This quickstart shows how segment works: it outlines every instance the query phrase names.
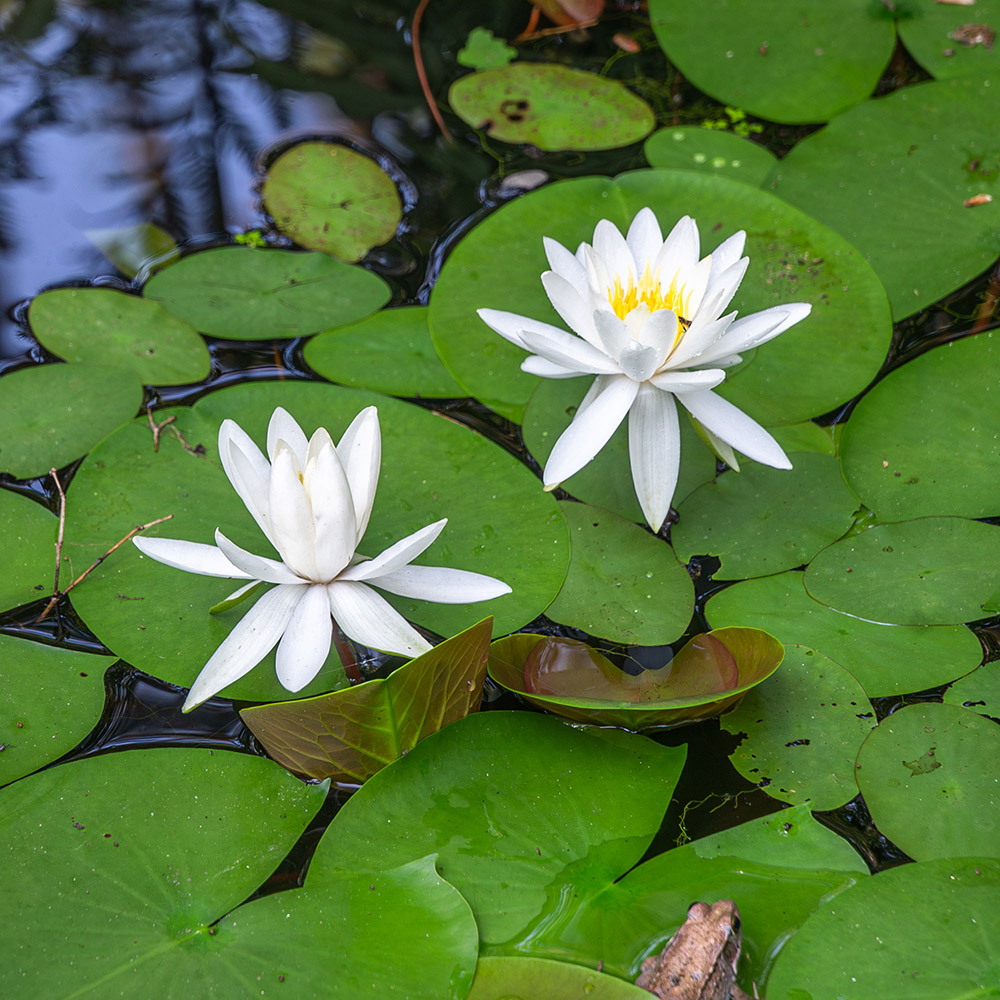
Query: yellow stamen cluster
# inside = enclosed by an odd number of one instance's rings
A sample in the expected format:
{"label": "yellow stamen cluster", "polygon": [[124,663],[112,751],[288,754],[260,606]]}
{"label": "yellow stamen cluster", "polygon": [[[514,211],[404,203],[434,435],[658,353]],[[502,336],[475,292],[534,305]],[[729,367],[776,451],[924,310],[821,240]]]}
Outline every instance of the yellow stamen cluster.
{"label": "yellow stamen cluster", "polygon": [[663,291],[658,275],[653,275],[648,262],[637,284],[630,274],[626,278],[627,284],[623,284],[621,276],[616,274],[613,286],[608,286],[608,300],[615,314],[623,321],[639,304],[645,304],[651,312],[667,309],[673,312],[677,317],[681,326],[686,327],[685,315],[687,305],[683,287],[678,288],[676,274],[667,290]]}

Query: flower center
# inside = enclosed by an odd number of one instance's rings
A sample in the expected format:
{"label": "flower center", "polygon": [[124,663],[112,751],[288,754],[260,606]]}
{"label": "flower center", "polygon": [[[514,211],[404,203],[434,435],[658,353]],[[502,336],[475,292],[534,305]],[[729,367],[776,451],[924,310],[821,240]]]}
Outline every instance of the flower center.
{"label": "flower center", "polygon": [[620,275],[616,275],[613,286],[609,286],[607,291],[609,303],[617,316],[623,320],[642,303],[652,312],[665,309],[672,311],[677,317],[682,328],[686,328],[688,322],[683,318],[686,311],[686,298],[683,286],[677,287],[676,275],[665,293],[659,280],[658,273],[654,276],[648,262],[637,283],[629,274],[624,284]]}

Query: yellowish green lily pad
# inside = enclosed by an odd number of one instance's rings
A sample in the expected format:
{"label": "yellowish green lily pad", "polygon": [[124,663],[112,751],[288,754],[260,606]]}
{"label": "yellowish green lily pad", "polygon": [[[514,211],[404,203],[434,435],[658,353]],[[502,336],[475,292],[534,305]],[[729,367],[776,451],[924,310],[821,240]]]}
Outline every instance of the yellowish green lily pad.
{"label": "yellowish green lily pad", "polygon": [[776,157],[766,147],[728,131],[692,126],[674,126],[656,131],[645,142],[644,153],[651,166],[659,168],[688,169],[727,176],[755,186],[760,186],[776,162]]}

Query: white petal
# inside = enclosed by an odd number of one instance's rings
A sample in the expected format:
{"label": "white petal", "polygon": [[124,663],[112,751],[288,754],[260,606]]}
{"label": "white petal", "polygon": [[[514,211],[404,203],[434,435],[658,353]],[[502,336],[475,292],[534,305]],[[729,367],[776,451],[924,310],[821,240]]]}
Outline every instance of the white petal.
{"label": "white petal", "polygon": [[742,255],[745,243],[745,231],[738,231],[724,241],[711,253],[712,269],[709,280],[710,284],[714,283],[723,272],[738,261]]}
{"label": "white petal", "polygon": [[288,412],[281,407],[277,407],[273,413],[269,423],[267,437],[267,451],[273,464],[278,441],[283,440],[292,450],[298,460],[300,467],[305,466],[308,444],[306,437],[300,426]]}
{"label": "white petal", "polygon": [[634,260],[637,274],[641,276],[647,264],[652,266],[663,243],[662,233],[654,212],[646,206],[637,213],[627,233],[626,240]]}
{"label": "white petal", "polygon": [[500,580],[483,574],[451,568],[416,565],[409,565],[391,573],[387,573],[372,581],[373,585],[396,595],[445,604],[464,604],[488,600],[511,593],[511,588]]}
{"label": "white petal", "polygon": [[714,361],[716,357],[724,357],[751,349],[773,339],[809,314],[811,308],[808,303],[790,303],[785,305],[772,307],[739,319],[732,323],[723,335],[702,352],[698,359],[699,363],[708,363]]}
{"label": "white petal", "polygon": [[701,355],[717,340],[724,334],[736,316],[735,312],[718,319],[711,318],[714,313],[710,303],[694,319],[677,344],[669,359],[668,367],[673,369],[685,367],[690,364],[699,363]]}
{"label": "white petal", "polygon": [[525,331],[523,337],[526,347],[534,353],[554,363],[567,368],[575,368],[580,374],[613,374],[619,371],[618,365],[602,351],[594,347],[582,339],[565,332],[556,330],[551,334],[546,335]]}
{"label": "white petal", "polygon": [[576,333],[592,345],[600,349],[601,342],[594,324],[593,313],[589,305],[589,297],[585,287],[583,294],[564,278],[552,271],[542,273],[541,279],[543,286],[552,305],[567,325]]}
{"label": "white petal", "polygon": [[680,457],[680,443],[678,419],[673,396],[647,384],[641,386],[635,402],[629,413],[629,449],[633,483],[639,503],[647,522],[654,532],[658,531],[666,518],[677,481]]}
{"label": "white petal", "polygon": [[608,220],[600,220],[595,228],[593,242],[594,252],[602,259],[607,270],[612,279],[617,276],[623,279],[623,283],[627,284],[627,278],[637,279],[635,264],[630,248],[619,230]]}
{"label": "white petal", "polygon": [[602,307],[595,310],[593,316],[604,352],[610,357],[617,358],[633,339],[632,334],[625,322],[614,313],[605,302]]}
{"label": "white petal", "polygon": [[250,671],[274,646],[284,631],[297,605],[308,589],[307,585],[277,587],[264,593],[236,625],[205,665],[192,686],[182,708],[185,713],[189,711]]}
{"label": "white petal", "polygon": [[339,575],[338,580],[370,581],[381,585],[378,579],[384,574],[393,572],[405,566],[427,549],[436,539],[448,522],[445,518],[414,532],[392,545],[375,558],[356,563],[346,569]]}
{"label": "white petal", "polygon": [[314,581],[318,580],[315,556],[315,536],[310,502],[298,472],[296,457],[290,449],[279,445],[273,458],[269,494],[269,511],[274,543],[283,562],[300,577]]}
{"label": "white petal", "polygon": [[235,421],[226,418],[220,427],[218,441],[219,456],[227,476],[240,498],[265,534],[269,533],[267,510],[268,484],[270,473],[269,462],[247,433]]}
{"label": "white petal", "polygon": [[714,282],[710,282],[701,305],[701,310],[708,309],[713,313],[707,318],[715,319],[729,306],[745,275],[749,262],[749,258],[741,258],[728,268],[723,271]]}
{"label": "white petal", "polygon": [[543,244],[547,260],[551,269],[578,289],[581,295],[586,293],[587,286],[586,269],[577,257],[565,247],[554,240],[543,236]]}
{"label": "white petal", "polygon": [[665,361],[676,342],[681,329],[675,314],[670,309],[660,309],[650,314],[642,326],[639,338],[643,344],[654,348],[660,359],[660,363]]}
{"label": "white petal", "polygon": [[705,258],[690,268],[682,268],[679,273],[678,280],[684,303],[683,312],[684,317],[690,320],[696,315],[702,306],[705,293],[708,288],[708,280],[711,269],[711,258]]}
{"label": "white petal", "polygon": [[655,373],[664,359],[662,354],[652,347],[644,346],[637,341],[631,340],[619,356],[617,362],[623,374],[637,382],[643,382]]}
{"label": "white petal", "polygon": [[357,544],[357,529],[354,500],[348,478],[332,442],[326,442],[312,465],[307,483],[315,538],[314,556],[318,581],[329,582],[350,562]]}
{"label": "white petal", "polygon": [[659,272],[661,283],[668,287],[678,271],[685,271],[695,266],[699,258],[699,237],[696,223],[690,216],[684,216],[677,223],[668,235],[653,264],[653,274]]}
{"label": "white petal", "polygon": [[785,469],[792,468],[790,461],[773,437],[762,427],[731,403],[710,391],[691,393],[678,393],[677,398],[706,429],[751,459],[776,468]]}
{"label": "white petal", "polygon": [[657,389],[672,393],[683,392],[691,392],[714,388],[725,380],[726,374],[724,370],[718,369],[702,369],[687,371],[667,371],[654,376],[649,380]]}
{"label": "white petal", "polygon": [[231,562],[221,550],[213,545],[174,539],[140,536],[133,536],[132,542],[144,555],[173,568],[202,575],[227,578],[244,579],[258,579],[252,575],[242,570]]}
{"label": "white petal", "polygon": [[555,443],[544,469],[543,480],[547,488],[553,487],[571,476],[590,462],[607,442],[625,417],[637,394],[639,384],[623,375],[607,381],[600,392],[591,399],[586,407],[579,408],[569,426]]}
{"label": "white petal", "polygon": [[356,543],[360,541],[367,528],[378,484],[381,460],[381,438],[377,407],[371,406],[361,411],[351,423],[337,445],[337,453],[347,476],[353,498],[356,524]]}
{"label": "white petal", "polygon": [[344,633],[363,645],[386,652],[415,656],[430,649],[431,645],[383,598],[368,586],[360,582],[336,581],[326,586],[332,615]]}
{"label": "white petal", "polygon": [[241,570],[240,576],[277,584],[297,584],[305,582],[287,566],[281,562],[254,554],[238,546],[217,529],[215,533],[216,542],[220,550],[230,562]]}
{"label": "white petal", "polygon": [[282,636],[276,654],[276,674],[279,681],[286,689],[293,692],[301,690],[316,676],[329,654],[332,636],[332,622],[328,597],[325,585],[318,584],[307,587],[304,595],[295,607]]}
{"label": "white petal", "polygon": [[542,377],[551,378],[575,378],[580,376],[581,372],[533,355],[525,359],[520,366],[522,371]]}
{"label": "white petal", "polygon": [[481,308],[476,311],[481,319],[496,332],[512,343],[525,350],[529,349],[523,340],[523,332],[531,332],[549,335],[555,333],[566,335],[564,331],[550,324],[534,320],[528,317],[493,309]]}

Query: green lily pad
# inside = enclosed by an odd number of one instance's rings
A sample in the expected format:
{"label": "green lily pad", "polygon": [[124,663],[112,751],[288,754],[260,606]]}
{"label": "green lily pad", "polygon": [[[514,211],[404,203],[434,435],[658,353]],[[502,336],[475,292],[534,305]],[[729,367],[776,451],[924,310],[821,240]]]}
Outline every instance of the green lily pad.
{"label": "green lily pad", "polygon": [[0,489],[0,534],[5,540],[4,570],[0,577],[0,610],[28,603],[51,593],[54,578],[55,544],[58,528],[58,519],[42,505],[7,490]]}
{"label": "green lily pad", "polygon": [[501,38],[496,38],[491,30],[476,26],[469,34],[463,47],[456,56],[456,60],[460,65],[480,70],[506,65],[516,58],[517,50],[509,45]]}
{"label": "green lily pad", "polygon": [[405,757],[372,777],[342,808],[324,836],[311,863],[309,877],[325,878],[330,871],[379,870],[436,852],[439,873],[458,888],[475,913],[484,945],[505,942],[528,925],[542,912],[549,884],[585,861],[619,874],[634,865],[657,829],[684,761],[685,748],[666,748],[644,738],[614,730],[577,729],[551,717],[533,713],[491,711],[468,716],[422,741]]}
{"label": "green lily pad", "polygon": [[761,185],[777,161],[775,156],[765,147],[728,131],[692,126],[676,126],[655,131],[647,140],[643,152],[652,167],[696,170],[714,174],[719,174],[756,186]]}
{"label": "green lily pad", "polygon": [[766,985],[767,1000],[794,1000],[809,996],[863,1000],[880,995],[899,1000],[928,1000],[940,997],[987,997],[995,993],[999,973],[994,943],[1000,933],[1000,908],[995,904],[1000,893],[1000,865],[990,859],[948,858],[896,867],[862,881],[816,911],[780,953]]}
{"label": "green lily pad", "polygon": [[[997,159],[1000,154],[1000,140],[993,126],[1000,115],[1000,91],[977,77],[914,85],[850,110],[819,132],[802,140],[773,170],[768,186],[782,197],[838,231],[863,253],[885,286],[896,320],[904,318],[966,283],[990,265],[1000,253],[1000,239]],[[967,208],[963,202],[979,193],[994,193],[994,202]]]}
{"label": "green lily pad", "polygon": [[837,450],[834,440],[834,426],[824,427],[810,421],[804,421],[799,423],[769,428],[770,432],[775,438],[786,453],[797,452],[815,452],[821,454],[835,455]]}
{"label": "green lily pad", "polygon": [[0,381],[0,469],[18,478],[42,476],[52,468],[60,468],[81,457],[115,428],[132,419],[142,403],[142,387],[131,371],[103,365],[47,364],[20,369],[4,375]]}
{"label": "green lily pad", "polygon": [[111,659],[0,635],[0,685],[4,692],[3,713],[0,719],[0,786],[53,761],[76,746],[98,723],[105,700],[104,673]]}
{"label": "green lily pad", "polygon": [[960,706],[927,702],[903,707],[884,719],[863,744],[857,762],[856,779],[878,829],[916,861],[939,857],[978,856],[1000,857],[1000,791],[994,771],[983,763],[996,760],[1000,754],[1000,728],[994,722]]}
{"label": "green lily pad", "polygon": [[264,758],[204,749],[168,749],[107,754],[49,769],[4,789],[0,826],[0,847],[5,875],[5,898],[19,916],[0,927],[0,946],[11,959],[0,974],[4,993],[40,997],[92,995],[146,996],[153,981],[162,996],[203,995],[209,990],[202,978],[213,965],[214,943],[208,925],[251,894],[280,863],[322,803],[325,787],[304,785]]}
{"label": "green lily pad", "polygon": [[779,470],[749,462],[739,473],[727,472],[694,491],[678,506],[679,522],[671,528],[671,540],[680,559],[687,561],[694,555],[716,555],[722,560],[718,578],[744,578],[769,575],[807,563],[821,549],[849,530],[858,502],[844,482],[837,460],[831,456],[804,452],[792,454],[793,470]]}
{"label": "green lily pad", "polygon": [[535,705],[574,720],[621,726],[632,730],[669,727],[719,715],[776,671],[783,659],[783,645],[761,629],[732,628],[693,637],[664,668],[643,671],[635,676],[624,673],[599,652],[575,640],[521,633],[498,640],[491,647],[488,668],[491,678]]}
{"label": "green lily pad", "polygon": [[547,267],[541,239],[546,235],[573,249],[593,239],[594,225],[605,217],[624,231],[642,206],[654,205],[665,233],[681,215],[690,214],[700,225],[706,251],[737,229],[746,229],[750,268],[733,303],[742,315],[785,302],[810,300],[813,314],[756,352],[752,359],[717,391],[765,426],[797,422],[828,411],[861,391],[880,368],[891,334],[884,292],[859,253],[831,231],[767,193],[735,181],[691,171],[643,170],[613,178],[589,177],[550,184],[504,205],[472,230],[448,257],[431,297],[429,320],[436,348],[447,367],[469,393],[502,414],[520,422],[525,404],[539,379],[519,370],[526,353],[498,336],[475,315],[479,306],[510,310],[562,326],[543,290],[539,277]]}
{"label": "green lily pad", "polygon": [[[404,616],[443,636],[454,635],[492,613],[499,634],[524,626],[546,608],[563,582],[569,557],[565,523],[555,501],[540,489],[536,477],[514,457],[468,429],[420,408],[388,397],[322,384],[275,382],[232,387],[203,397],[194,407],[168,411],[178,417],[163,433],[158,453],[153,451],[148,425],[137,420],[106,440],[79,470],[70,490],[66,551],[79,562],[103,551],[135,525],[173,513],[174,519],[150,530],[162,536],[211,543],[217,526],[240,546],[265,555],[269,548],[216,461],[218,428],[224,418],[233,418],[256,442],[263,443],[270,414],[279,405],[289,410],[307,432],[324,425],[337,440],[354,416],[367,405],[378,405],[382,432],[382,473],[371,521],[360,549],[373,556],[413,531],[446,516],[450,524],[420,562],[481,572],[505,580],[514,592],[494,601],[465,605],[444,605],[385,595]],[[249,605],[215,615],[207,613],[234,589],[234,581],[188,574],[145,558],[130,544],[119,549],[73,592],[74,607],[107,645],[131,664],[179,685],[188,686]],[[272,655],[225,691],[225,696],[254,701],[281,701],[293,696],[276,682]],[[346,684],[336,653],[332,651],[323,671],[295,697],[310,697]],[[469,469],[476,470],[475,489],[470,486]]]}
{"label": "green lily pad", "polygon": [[[559,485],[572,496],[620,515],[628,520],[645,523],[633,486],[629,455],[627,424],[626,420],[618,428],[595,460]],[[543,466],[560,434],[568,426],[592,380],[588,379],[541,379],[532,393],[523,417],[524,421],[522,432],[533,457]],[[716,469],[715,455],[701,441],[690,420],[682,419],[680,423],[681,455],[678,479],[673,501],[675,505],[695,488],[714,477]]]}
{"label": "green lily pad", "polygon": [[71,363],[106,364],[133,370],[142,383],[161,386],[195,382],[209,376],[210,358],[205,342],[190,325],[174,316],[156,302],[106,288],[65,288],[44,292],[31,301],[29,320],[33,333],[48,350]]}
{"label": "green lily pad", "polygon": [[977,0],[973,10],[966,4],[921,1],[907,6],[908,15],[897,22],[899,36],[909,53],[935,78],[942,79],[974,74],[983,78],[1000,74],[1000,48],[995,43],[994,33],[1000,24],[1000,4],[995,0]]}
{"label": "green lily pad", "polygon": [[638,526],[606,510],[574,501],[559,504],[570,528],[571,553],[569,569],[562,588],[545,613],[554,620],[620,643],[646,645],[667,644],[680,636],[687,627],[694,609],[694,589],[689,575],[665,542]]}
{"label": "green lily pad", "polygon": [[854,677],[838,664],[807,646],[788,645],[782,669],[765,684],[750,692],[734,711],[722,717],[721,725],[727,732],[744,736],[738,748],[729,756],[734,766],[747,780],[760,784],[771,797],[790,803],[808,802],[813,810],[835,809],[854,797],[858,791],[853,772],[858,749],[875,722],[867,696]]}
{"label": "green lily pad", "polygon": [[870,698],[928,689],[975,668],[982,658],[982,648],[976,636],[963,625],[935,626],[884,625],[840,613],[810,598],[803,587],[803,574],[796,571],[733,585],[711,596],[704,613],[713,628],[740,625],[767,629],[784,644],[796,643],[808,645],[843,666],[857,678]]}
{"label": "green lily pad", "polygon": [[411,306],[382,310],[357,323],[319,334],[307,343],[304,352],[305,359],[318,373],[340,384],[401,396],[433,398],[462,397],[466,394],[443,365],[437,355],[430,337],[426,307]]}
{"label": "green lily pad", "polygon": [[293,146],[270,163],[261,192],[263,204],[280,231],[291,237],[300,245],[349,262],[358,261],[372,249],[393,239],[402,218],[402,203],[396,184],[375,160],[342,144],[322,142],[306,142]]}
{"label": "green lily pad", "polygon": [[955,341],[921,355],[890,374],[861,399],[847,423],[842,442],[842,458],[845,477],[864,502],[883,521],[934,515],[952,515],[976,518],[995,514],[1000,507],[1000,456],[995,439],[1000,420],[1000,395],[996,391],[996,372],[1000,363],[1000,340],[986,333]]}
{"label": "green lily pad", "polygon": [[988,663],[960,678],[945,691],[943,698],[945,703],[959,705],[985,716],[995,719],[1000,718],[1000,670]]}
{"label": "green lily pad", "polygon": [[812,561],[805,574],[805,587],[812,598],[839,611],[879,622],[902,624],[955,624],[985,617],[999,609],[996,567],[1000,561],[1000,528],[963,518],[944,517],[878,524],[829,546]]}
{"label": "green lily pad", "polygon": [[421,739],[480,708],[492,622],[488,619],[445,641],[401,667],[385,679],[376,679],[319,697],[243,709],[240,716],[274,759],[294,772],[310,777],[360,783],[409,752]]}
{"label": "green lily pad", "polygon": [[789,123],[825,122],[870,96],[891,56],[896,41],[892,21],[880,6],[875,13],[868,0],[842,0],[834,5],[821,0],[805,0],[791,7],[785,0],[756,0],[751,5],[737,0],[721,0],[712,4],[679,4],[664,0],[650,0],[650,16],[657,39],[669,58],[690,81],[716,99],[774,121]]}
{"label": "green lily pad", "polygon": [[543,996],[548,1000],[579,1000],[582,996],[593,1000],[648,1000],[649,992],[625,981],[582,966],[546,959],[526,957],[494,957],[482,956],[477,966],[475,978],[467,1000],[509,1000],[513,997],[530,996]]}
{"label": "green lily pad", "polygon": [[180,250],[170,233],[153,223],[144,222],[126,227],[84,230],[85,234],[101,251],[120,272],[131,278],[144,269],[171,262],[180,256]]}
{"label": "green lily pad", "polygon": [[352,324],[375,312],[389,300],[389,290],[384,281],[372,272],[334,260],[324,254],[249,247],[227,246],[191,254],[155,275],[144,287],[143,294],[204,333],[232,339],[265,340],[304,336],[330,327],[332,320],[338,325]]}
{"label": "green lily pad", "polygon": [[655,117],[651,107],[619,82],[600,75],[550,63],[516,62],[511,64],[470,74],[457,80],[450,87],[448,100],[454,112],[469,125],[502,142],[528,144],[543,150],[603,150],[625,146],[643,139],[654,127]]}

